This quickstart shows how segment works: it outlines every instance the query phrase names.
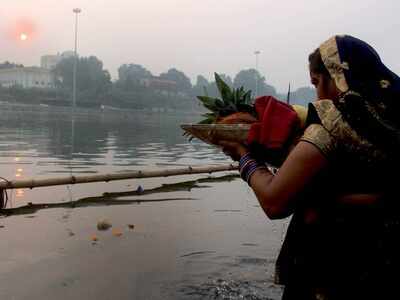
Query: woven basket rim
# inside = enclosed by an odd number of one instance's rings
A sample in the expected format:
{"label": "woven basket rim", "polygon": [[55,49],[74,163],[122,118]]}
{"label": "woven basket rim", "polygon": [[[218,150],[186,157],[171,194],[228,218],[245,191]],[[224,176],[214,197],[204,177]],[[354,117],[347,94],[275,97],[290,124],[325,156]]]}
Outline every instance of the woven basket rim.
{"label": "woven basket rim", "polygon": [[212,145],[217,145],[217,140],[229,140],[233,141],[242,142],[246,139],[248,131],[250,130],[251,124],[181,124],[181,128],[190,136],[194,137]]}

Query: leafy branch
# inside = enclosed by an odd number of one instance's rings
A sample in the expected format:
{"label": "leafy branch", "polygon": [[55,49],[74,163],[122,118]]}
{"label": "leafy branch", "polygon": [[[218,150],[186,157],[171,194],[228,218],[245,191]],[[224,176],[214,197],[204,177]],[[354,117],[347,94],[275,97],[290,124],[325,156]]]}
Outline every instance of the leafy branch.
{"label": "leafy branch", "polygon": [[196,96],[202,103],[210,112],[203,114],[204,119],[198,124],[208,124],[215,123],[222,118],[237,112],[246,112],[255,115],[255,112],[253,104],[253,100],[251,97],[251,90],[246,91],[243,86],[237,89],[229,87],[216,72],[215,74],[214,72],[215,80],[220,96],[220,98],[216,98],[210,97],[205,92],[205,96]]}

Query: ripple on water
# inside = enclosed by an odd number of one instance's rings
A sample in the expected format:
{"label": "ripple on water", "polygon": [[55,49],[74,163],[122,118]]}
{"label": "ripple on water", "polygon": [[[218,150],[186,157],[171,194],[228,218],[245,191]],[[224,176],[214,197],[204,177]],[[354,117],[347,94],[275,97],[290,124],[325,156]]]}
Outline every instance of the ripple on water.
{"label": "ripple on water", "polygon": [[274,300],[279,299],[280,293],[278,290],[274,291],[272,295],[266,295],[271,293],[272,289],[269,283],[265,281],[257,281],[235,280],[214,279],[199,285],[189,285],[185,286],[180,289],[181,297],[178,299],[234,299],[263,300]]}
{"label": "ripple on water", "polygon": [[254,265],[266,265],[272,262],[269,260],[264,258],[252,257],[246,256],[242,256],[237,258],[239,264]]}
{"label": "ripple on water", "polygon": [[[273,259],[244,255],[235,256],[223,255],[215,253],[203,253],[200,257],[196,255],[198,253],[192,253],[183,259],[187,259],[186,263],[184,280],[175,283],[169,282],[165,292],[170,293],[167,298],[176,299],[244,299],[263,300],[267,299],[276,300],[281,299],[282,293],[282,287],[273,283]],[[203,265],[207,265],[206,269]]]}

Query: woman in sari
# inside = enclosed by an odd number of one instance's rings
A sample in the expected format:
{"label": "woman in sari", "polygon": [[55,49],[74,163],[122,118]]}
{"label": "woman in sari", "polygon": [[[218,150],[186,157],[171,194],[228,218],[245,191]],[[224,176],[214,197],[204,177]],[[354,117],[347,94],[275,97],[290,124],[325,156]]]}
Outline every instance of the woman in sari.
{"label": "woman in sari", "polygon": [[396,273],[400,268],[400,249],[396,240],[400,232],[400,208],[395,191],[395,182],[399,160],[397,156],[400,149],[400,119],[397,115],[400,111],[400,78],[384,66],[375,50],[366,43],[352,36],[333,36],[309,56],[311,82],[316,87],[318,100],[310,104],[306,127],[303,135],[283,163],[276,175],[271,174],[264,164],[255,160],[246,145],[224,141],[220,143],[224,151],[234,158],[240,158],[239,165],[242,178],[248,182],[268,217],[274,219],[292,217],[276,266],[276,281],[285,286],[283,299],[386,299],[400,297],[396,287],[397,278]]}

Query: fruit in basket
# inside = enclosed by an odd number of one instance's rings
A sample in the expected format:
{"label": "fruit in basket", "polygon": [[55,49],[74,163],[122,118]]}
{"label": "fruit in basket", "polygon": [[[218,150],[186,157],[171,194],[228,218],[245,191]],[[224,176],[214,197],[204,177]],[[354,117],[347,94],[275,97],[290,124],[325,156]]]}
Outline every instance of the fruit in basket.
{"label": "fruit in basket", "polygon": [[219,124],[251,124],[255,122],[257,122],[257,118],[256,118],[252,115],[250,113],[244,112],[238,112],[229,115],[225,117],[220,118],[216,123]]}

